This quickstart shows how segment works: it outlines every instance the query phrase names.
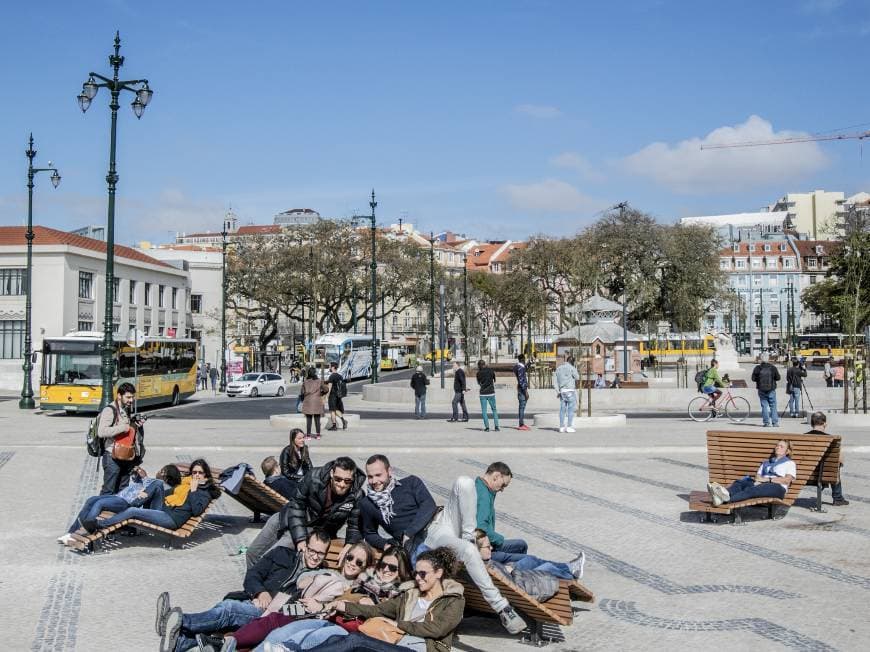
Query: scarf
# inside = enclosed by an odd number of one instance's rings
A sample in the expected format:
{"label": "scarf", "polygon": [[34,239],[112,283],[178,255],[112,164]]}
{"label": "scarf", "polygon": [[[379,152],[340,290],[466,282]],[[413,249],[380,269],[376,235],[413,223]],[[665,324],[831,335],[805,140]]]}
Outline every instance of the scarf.
{"label": "scarf", "polygon": [[762,463],[761,476],[773,476],[777,475],[774,470],[775,466],[791,460],[787,455],[780,458],[774,458],[773,456],[768,460]]}
{"label": "scarf", "polygon": [[393,510],[393,501],[392,492],[395,487],[399,485],[395,478],[391,476],[390,481],[386,487],[381,491],[376,491],[372,489],[368,482],[365,483],[364,488],[365,495],[378,507],[385,525],[388,525],[395,514]]}
{"label": "scarf", "polygon": [[189,476],[182,479],[181,484],[175,487],[175,488],[171,494],[165,497],[164,502],[167,507],[179,507],[184,505],[190,491],[190,483],[191,479]]}

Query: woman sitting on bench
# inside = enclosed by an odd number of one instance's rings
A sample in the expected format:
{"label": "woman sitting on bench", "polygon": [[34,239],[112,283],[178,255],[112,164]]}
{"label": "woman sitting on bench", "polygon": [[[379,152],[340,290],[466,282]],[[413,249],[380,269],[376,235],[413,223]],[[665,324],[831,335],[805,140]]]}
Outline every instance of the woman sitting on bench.
{"label": "woman sitting on bench", "polygon": [[792,446],[789,440],[780,440],[776,445],[769,459],[761,463],[755,477],[746,476],[734,482],[726,489],[717,483],[708,483],[707,487],[712,499],[713,505],[718,507],[724,503],[734,503],[753,498],[768,497],[782,499],[786,494],[790,483],[796,478],[797,472],[795,462],[791,460]]}
{"label": "woman sitting on bench", "polygon": [[130,507],[107,519],[96,519],[97,530],[109,527],[128,519],[138,519],[157,526],[172,530],[179,528],[189,519],[203,513],[210,502],[220,496],[221,489],[213,483],[210,467],[204,459],[196,459],[190,466],[190,474],[182,479],[181,483],[173,488],[172,492],[165,495],[162,483],[152,483],[146,491],[146,498],[155,508]]}

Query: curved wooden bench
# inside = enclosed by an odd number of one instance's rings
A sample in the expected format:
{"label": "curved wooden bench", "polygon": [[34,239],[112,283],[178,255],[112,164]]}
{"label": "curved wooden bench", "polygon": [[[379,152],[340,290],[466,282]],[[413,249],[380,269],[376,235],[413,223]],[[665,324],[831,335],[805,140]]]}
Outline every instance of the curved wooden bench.
{"label": "curved wooden bench", "polygon": [[819,467],[826,468],[829,451],[835,442],[839,448],[840,437],[823,435],[809,435],[777,432],[707,431],[707,448],[709,481],[718,483],[726,487],[736,480],[747,475],[754,476],[761,462],[769,457],[777,442],[782,439],[791,440],[793,448],[792,458],[797,467],[797,477],[790,485],[786,494],[782,499],[765,497],[714,506],[708,491],[691,491],[688,508],[704,513],[706,519],[711,514],[731,514],[736,524],[742,521],[739,509],[750,506],[768,505],[768,514],[772,519],[774,507],[778,505],[791,506],[804,486],[816,474]]}
{"label": "curved wooden bench", "polygon": [[[231,493],[222,487],[224,493],[252,511],[254,515],[254,522],[258,522],[261,514],[269,516],[279,511],[289,500],[252,475],[246,473],[237,493]],[[212,468],[212,478],[215,483],[220,483],[220,475],[224,469]],[[185,474],[189,472],[189,464],[179,463],[175,465]]]}

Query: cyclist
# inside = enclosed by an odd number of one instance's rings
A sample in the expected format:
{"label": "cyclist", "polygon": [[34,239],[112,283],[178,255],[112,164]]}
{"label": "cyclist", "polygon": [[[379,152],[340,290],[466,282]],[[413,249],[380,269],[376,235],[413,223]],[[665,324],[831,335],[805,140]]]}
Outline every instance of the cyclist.
{"label": "cyclist", "polygon": [[710,397],[711,407],[715,415],[717,411],[716,402],[722,393],[718,388],[726,387],[727,385],[720,376],[718,370],[719,363],[717,359],[712,359],[710,368],[706,371],[702,385],[702,392]]}

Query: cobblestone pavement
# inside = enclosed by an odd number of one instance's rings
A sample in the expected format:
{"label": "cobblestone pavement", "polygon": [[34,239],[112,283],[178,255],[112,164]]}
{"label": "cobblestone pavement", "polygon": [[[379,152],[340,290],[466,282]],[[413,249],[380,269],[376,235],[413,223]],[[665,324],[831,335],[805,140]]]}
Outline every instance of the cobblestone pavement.
{"label": "cobblestone pavement", "polygon": [[[564,640],[548,647],[555,651],[676,648],[858,650],[870,636],[866,607],[870,583],[870,432],[845,430],[847,466],[842,477],[851,506],[834,508],[826,491],[824,514],[808,510],[812,492],[807,490],[783,520],[763,520],[764,512],[750,513],[745,526],[702,522],[686,508],[688,490],[702,488],[706,480],[705,426],[680,419],[632,419],[626,428],[563,435],[550,431],[482,433],[478,424],[367,418],[357,430],[327,434],[311,446],[315,464],[345,452],[360,461],[373,452],[386,451],[399,473],[421,476],[440,502],[458,475],[477,475],[490,462],[501,458],[515,470],[514,482],[497,500],[498,527],[505,535],[525,538],[538,556],[566,561],[582,549],[588,556],[584,583],[596,593],[595,604],[578,603],[574,626],[554,632]],[[187,544],[168,551],[157,536],[122,537],[89,556],[70,552],[55,544],[86,497],[97,492],[101,475],[95,460],[84,453],[83,436],[88,419],[22,413],[14,401],[0,402],[0,519],[0,620],[9,650],[154,650],[159,642],[153,631],[153,604],[160,590],[170,590],[174,603],[188,610],[203,610],[240,586],[245,564],[237,551],[258,533],[243,506],[224,496]],[[202,455],[217,467],[246,461],[257,467],[262,457],[279,452],[287,437],[262,419],[178,419],[164,410],[147,423],[148,469]],[[455,650],[526,650],[492,619],[477,617],[464,620]],[[807,427],[793,420],[782,431],[801,432]]]}

